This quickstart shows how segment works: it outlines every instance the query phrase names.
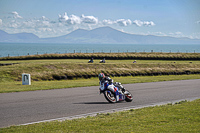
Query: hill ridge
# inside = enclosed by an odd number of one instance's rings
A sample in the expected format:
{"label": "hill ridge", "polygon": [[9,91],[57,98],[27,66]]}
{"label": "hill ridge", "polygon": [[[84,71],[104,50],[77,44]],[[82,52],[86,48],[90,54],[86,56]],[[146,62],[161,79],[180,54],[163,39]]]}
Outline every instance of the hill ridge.
{"label": "hill ridge", "polygon": [[9,34],[2,30],[0,30],[0,42],[14,42],[19,43],[17,42],[32,43],[62,43],[83,44],[200,44],[200,39],[192,39],[184,37],[185,38],[178,38],[167,36],[144,35],[142,35],[125,33],[121,31],[112,28],[108,26],[104,27],[100,27],[92,30],[79,29],[75,30],[68,34],[62,36],[56,37],[44,38],[40,38],[34,34],[32,33],[28,33],[22,32],[24,33]]}

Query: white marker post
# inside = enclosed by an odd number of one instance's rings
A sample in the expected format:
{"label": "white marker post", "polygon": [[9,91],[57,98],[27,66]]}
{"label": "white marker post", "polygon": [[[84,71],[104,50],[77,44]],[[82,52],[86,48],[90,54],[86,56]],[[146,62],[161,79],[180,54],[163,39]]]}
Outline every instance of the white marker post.
{"label": "white marker post", "polygon": [[23,73],[22,76],[22,85],[31,85],[31,76],[32,75],[28,74]]}

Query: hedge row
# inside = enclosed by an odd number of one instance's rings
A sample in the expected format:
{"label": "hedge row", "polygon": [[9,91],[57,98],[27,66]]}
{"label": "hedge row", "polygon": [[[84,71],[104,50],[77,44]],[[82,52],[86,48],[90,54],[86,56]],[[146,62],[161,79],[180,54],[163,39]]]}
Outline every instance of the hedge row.
{"label": "hedge row", "polygon": [[[104,71],[105,75],[112,77],[130,76],[154,76],[169,75],[183,75],[196,74],[200,74],[200,71],[184,71],[182,72],[141,72],[125,73],[114,73],[110,74],[109,72],[105,72]],[[86,79],[94,77],[98,77],[98,74],[91,74],[87,75],[63,75],[61,76],[57,75],[53,75],[53,79],[56,80],[71,80],[80,78],[84,78]]]}
{"label": "hedge row", "polygon": [[92,58],[97,59],[102,59],[104,58],[112,60],[121,60],[128,59],[147,60],[200,60],[200,53],[70,53],[66,54],[52,54],[34,55],[21,56],[11,57],[1,57],[0,60],[26,60],[45,59],[88,59]]}

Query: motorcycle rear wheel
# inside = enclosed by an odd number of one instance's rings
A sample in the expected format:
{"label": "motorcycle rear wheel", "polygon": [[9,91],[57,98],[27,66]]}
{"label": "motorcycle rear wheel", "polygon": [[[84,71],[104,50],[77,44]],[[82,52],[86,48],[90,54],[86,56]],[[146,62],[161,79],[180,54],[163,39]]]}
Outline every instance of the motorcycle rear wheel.
{"label": "motorcycle rear wheel", "polygon": [[125,98],[126,103],[127,102],[131,102],[133,99],[133,97],[131,93],[127,90],[124,92]]}
{"label": "motorcycle rear wheel", "polygon": [[107,101],[111,103],[116,103],[117,100],[116,99],[115,95],[112,91],[106,90],[104,91],[104,95]]}

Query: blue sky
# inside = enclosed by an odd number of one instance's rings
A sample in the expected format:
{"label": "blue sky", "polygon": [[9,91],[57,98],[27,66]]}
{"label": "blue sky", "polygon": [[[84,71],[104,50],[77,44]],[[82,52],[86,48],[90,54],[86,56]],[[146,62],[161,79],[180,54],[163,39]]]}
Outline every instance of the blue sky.
{"label": "blue sky", "polygon": [[118,30],[128,33],[135,34],[150,35],[197,38],[200,39],[200,0],[0,0],[0,29],[5,31],[9,33],[15,33],[26,32],[33,33],[37,35],[42,38],[45,37],[51,37],[63,35],[67,34],[79,28],[90,30],[96,28],[104,26],[109,26]]}

